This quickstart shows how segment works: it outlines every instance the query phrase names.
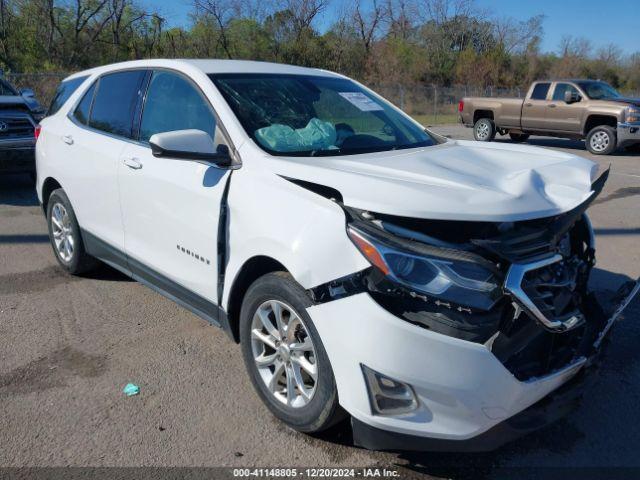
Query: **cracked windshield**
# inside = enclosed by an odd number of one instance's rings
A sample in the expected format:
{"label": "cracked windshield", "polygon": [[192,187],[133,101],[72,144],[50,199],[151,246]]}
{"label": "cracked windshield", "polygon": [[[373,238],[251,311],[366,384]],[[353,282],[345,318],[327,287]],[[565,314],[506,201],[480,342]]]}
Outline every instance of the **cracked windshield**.
{"label": "cracked windshield", "polygon": [[217,74],[210,76],[231,107],[246,131],[261,148],[274,155],[317,156],[334,156],[430,146],[437,143],[425,130],[397,111],[385,101],[371,94],[354,82],[346,79],[303,75],[243,74]]}

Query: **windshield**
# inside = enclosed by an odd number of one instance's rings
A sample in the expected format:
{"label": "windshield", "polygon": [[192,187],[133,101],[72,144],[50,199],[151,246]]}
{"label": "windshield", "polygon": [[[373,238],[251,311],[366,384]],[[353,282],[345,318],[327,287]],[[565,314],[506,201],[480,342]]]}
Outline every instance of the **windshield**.
{"label": "windshield", "polygon": [[320,76],[268,74],[214,74],[209,76],[225,98],[247,132],[259,146],[270,153],[277,155],[316,156],[332,156],[429,146],[437,143],[426,131],[398,112],[386,102],[371,94],[355,83],[346,79]]}
{"label": "windshield", "polygon": [[18,93],[9,83],[4,80],[0,79],[0,96],[14,96],[18,95]]}
{"label": "windshield", "polygon": [[591,82],[577,82],[580,87],[586,94],[590,99],[594,99],[596,100],[610,98],[617,98],[621,96],[613,87],[604,82],[599,82],[593,81]]}

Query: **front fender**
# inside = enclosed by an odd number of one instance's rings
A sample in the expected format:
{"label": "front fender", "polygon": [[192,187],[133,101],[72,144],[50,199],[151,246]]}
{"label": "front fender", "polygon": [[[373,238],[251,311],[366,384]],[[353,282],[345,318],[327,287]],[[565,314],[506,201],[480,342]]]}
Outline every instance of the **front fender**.
{"label": "front fender", "polygon": [[291,182],[267,170],[243,168],[233,173],[231,180],[228,199],[229,216],[228,259],[222,305],[227,305],[232,284],[245,262],[256,256],[267,256],[281,263],[304,289],[308,289],[371,266],[347,237],[344,211],[338,204]]}

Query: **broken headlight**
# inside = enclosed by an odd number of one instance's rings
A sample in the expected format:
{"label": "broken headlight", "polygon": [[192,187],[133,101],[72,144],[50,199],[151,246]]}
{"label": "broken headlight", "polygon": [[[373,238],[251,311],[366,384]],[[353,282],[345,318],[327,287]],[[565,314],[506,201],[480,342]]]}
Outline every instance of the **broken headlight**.
{"label": "broken headlight", "polygon": [[475,262],[450,254],[439,256],[435,247],[430,249],[432,253],[410,251],[349,225],[347,234],[365,257],[391,280],[415,292],[438,298],[442,301],[486,310],[490,309],[500,295],[499,282],[494,272]]}

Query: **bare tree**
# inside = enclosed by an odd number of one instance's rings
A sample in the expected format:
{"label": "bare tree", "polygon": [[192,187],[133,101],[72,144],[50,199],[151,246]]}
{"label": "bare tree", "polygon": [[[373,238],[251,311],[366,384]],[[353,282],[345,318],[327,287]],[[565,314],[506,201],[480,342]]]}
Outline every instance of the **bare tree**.
{"label": "bare tree", "polygon": [[279,3],[280,7],[289,12],[291,16],[292,28],[294,34],[295,42],[299,43],[303,35],[311,31],[313,23],[319,15],[325,10],[328,5],[328,0],[284,0]]}
{"label": "bare tree", "polygon": [[525,21],[518,21],[512,18],[499,18],[494,21],[494,29],[497,43],[502,46],[507,53],[522,52],[534,41],[541,37],[543,31],[542,26],[544,15],[537,15]]}
{"label": "bare tree", "polygon": [[219,42],[226,55],[229,59],[233,58],[227,32],[229,23],[234,16],[234,11],[237,11],[237,3],[227,0],[195,0],[194,5],[197,12],[199,11],[209,15],[213,18],[219,31]]}
{"label": "bare tree", "polygon": [[373,0],[371,7],[368,11],[362,4],[362,0],[357,0],[354,4],[351,16],[354,23],[361,42],[368,57],[371,52],[371,46],[373,41],[380,32],[382,26],[387,17],[388,11],[386,7],[380,4],[378,0]]}

